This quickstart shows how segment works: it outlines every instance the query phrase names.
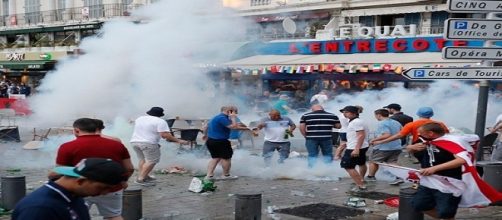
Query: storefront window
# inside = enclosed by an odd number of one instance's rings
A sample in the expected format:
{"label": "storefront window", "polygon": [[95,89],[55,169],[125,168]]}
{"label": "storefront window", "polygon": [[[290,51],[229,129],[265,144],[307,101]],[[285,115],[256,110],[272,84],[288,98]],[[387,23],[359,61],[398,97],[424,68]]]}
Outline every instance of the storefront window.
{"label": "storefront window", "polygon": [[62,32],[55,32],[54,35],[54,41],[56,46],[65,46],[76,45],[75,36],[75,35],[74,31],[66,31]]}
{"label": "storefront window", "polygon": [[47,33],[30,33],[29,36],[31,46],[38,47],[42,47],[53,46],[51,40],[50,42],[49,34]]}

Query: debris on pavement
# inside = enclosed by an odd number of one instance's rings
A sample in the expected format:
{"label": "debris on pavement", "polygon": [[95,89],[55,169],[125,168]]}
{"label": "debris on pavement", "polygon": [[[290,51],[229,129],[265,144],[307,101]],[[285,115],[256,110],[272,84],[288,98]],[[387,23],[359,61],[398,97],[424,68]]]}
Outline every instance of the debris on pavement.
{"label": "debris on pavement", "polygon": [[211,191],[214,191],[216,188],[213,181],[207,180],[202,177],[194,177],[191,181],[188,190],[193,192],[200,193]]}
{"label": "debris on pavement", "polygon": [[157,173],[164,174],[184,174],[188,172],[186,169],[181,166],[179,166],[175,165],[164,169],[162,169]]}

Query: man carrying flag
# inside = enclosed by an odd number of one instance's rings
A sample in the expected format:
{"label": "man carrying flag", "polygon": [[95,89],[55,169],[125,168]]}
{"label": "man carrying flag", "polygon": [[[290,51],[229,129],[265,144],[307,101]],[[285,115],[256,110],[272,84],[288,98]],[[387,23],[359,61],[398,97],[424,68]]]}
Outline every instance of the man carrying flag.
{"label": "man carrying flag", "polygon": [[446,219],[454,219],[458,207],[469,207],[483,205],[502,200],[502,193],[498,192],[486,183],[482,181],[473,165],[469,152],[473,149],[461,137],[450,135],[445,135],[445,131],[441,124],[433,122],[421,126],[418,130],[419,135],[423,142],[407,146],[408,150],[413,153],[421,153],[416,155],[420,162],[422,169],[419,170],[420,185],[417,192],[412,201],[413,207],[418,211],[422,211],[426,214],[435,218]]}

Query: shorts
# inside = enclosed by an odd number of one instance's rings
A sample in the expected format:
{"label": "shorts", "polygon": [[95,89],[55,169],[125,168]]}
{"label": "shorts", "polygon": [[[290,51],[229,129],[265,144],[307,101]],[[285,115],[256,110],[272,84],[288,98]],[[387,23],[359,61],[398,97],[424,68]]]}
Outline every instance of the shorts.
{"label": "shorts", "polygon": [[160,149],[160,145],[158,144],[142,143],[138,142],[134,142],[130,144],[132,144],[133,148],[136,153],[139,160],[145,160],[146,162],[153,163],[157,164],[160,160],[160,156],[161,154]]}
{"label": "shorts", "polygon": [[411,200],[411,204],[415,210],[420,211],[428,211],[434,209],[436,209],[439,218],[444,219],[450,218],[454,218],[458,208],[458,204],[460,203],[461,197],[456,197],[449,193],[443,193],[437,190],[422,186],[419,186],[417,192]]}
{"label": "shorts", "polygon": [[339,135],[340,141],[347,142],[347,140],[346,133],[339,133]]}
{"label": "shorts", "polygon": [[212,158],[231,159],[233,154],[233,150],[231,146],[231,142],[228,140],[221,140],[213,139],[209,138],[206,142],[206,145],[210,153]]}
{"label": "shorts", "polygon": [[342,168],[347,169],[354,169],[356,165],[363,166],[361,165],[365,165],[366,161],[366,153],[368,149],[369,148],[364,148],[359,150],[360,153],[358,157],[351,157],[351,154],[353,150],[346,149],[343,156],[342,156],[340,165],[341,165]]}
{"label": "shorts", "polygon": [[375,162],[395,163],[397,163],[399,155],[402,153],[402,150],[393,150],[385,151],[377,149],[373,149],[372,152],[369,157],[370,161]]}
{"label": "shorts", "polygon": [[85,199],[86,203],[90,209],[94,203],[96,205],[100,215],[104,218],[110,218],[114,217],[121,216],[122,212],[122,210],[123,190],[119,190],[121,191],[114,192],[99,196],[91,197],[86,197]]}

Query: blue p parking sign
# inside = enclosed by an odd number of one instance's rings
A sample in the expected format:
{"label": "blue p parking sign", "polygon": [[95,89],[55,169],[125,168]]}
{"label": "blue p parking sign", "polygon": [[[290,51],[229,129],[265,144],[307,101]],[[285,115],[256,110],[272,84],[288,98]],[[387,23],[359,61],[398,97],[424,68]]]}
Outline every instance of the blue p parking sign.
{"label": "blue p parking sign", "polygon": [[456,21],[455,24],[455,29],[467,29],[468,27],[468,22],[464,21]]}
{"label": "blue p parking sign", "polygon": [[425,71],[423,70],[415,70],[414,73],[414,77],[425,77]]}

